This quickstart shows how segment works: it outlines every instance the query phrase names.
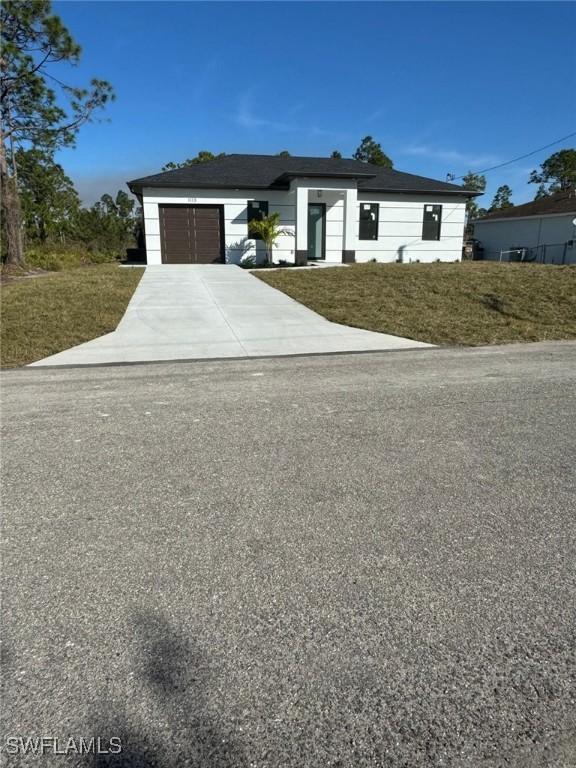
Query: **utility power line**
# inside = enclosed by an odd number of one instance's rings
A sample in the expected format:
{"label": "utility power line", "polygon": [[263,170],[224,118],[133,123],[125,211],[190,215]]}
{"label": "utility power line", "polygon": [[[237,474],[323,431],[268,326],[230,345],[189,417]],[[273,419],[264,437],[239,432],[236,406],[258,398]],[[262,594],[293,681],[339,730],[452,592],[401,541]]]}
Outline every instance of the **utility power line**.
{"label": "utility power line", "polygon": [[[527,153],[505,162],[474,173],[480,175],[485,174],[492,171],[514,163],[534,155],[542,151],[562,142],[575,136],[576,136],[576,132],[573,133],[558,139],[544,146]],[[450,180],[454,181],[459,179],[463,179],[467,174],[459,176],[455,176],[452,174],[448,174]]]}

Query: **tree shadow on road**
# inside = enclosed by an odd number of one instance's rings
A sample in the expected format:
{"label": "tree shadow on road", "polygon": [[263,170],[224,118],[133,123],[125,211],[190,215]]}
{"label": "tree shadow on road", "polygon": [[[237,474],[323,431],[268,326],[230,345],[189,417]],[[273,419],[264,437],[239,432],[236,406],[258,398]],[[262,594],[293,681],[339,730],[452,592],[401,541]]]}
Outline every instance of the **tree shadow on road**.
{"label": "tree shadow on road", "polygon": [[168,768],[186,766],[197,768],[240,768],[248,764],[245,755],[232,734],[217,722],[218,716],[208,706],[208,693],[211,675],[207,656],[187,637],[176,631],[162,614],[155,612],[140,612],[134,619],[137,649],[134,667],[135,678],[143,683],[144,701],[127,701],[123,708],[110,708],[107,702],[103,701],[93,724],[92,732],[99,735],[103,742],[108,742],[112,736],[119,737],[122,743],[122,753],[93,755],[91,768]]}

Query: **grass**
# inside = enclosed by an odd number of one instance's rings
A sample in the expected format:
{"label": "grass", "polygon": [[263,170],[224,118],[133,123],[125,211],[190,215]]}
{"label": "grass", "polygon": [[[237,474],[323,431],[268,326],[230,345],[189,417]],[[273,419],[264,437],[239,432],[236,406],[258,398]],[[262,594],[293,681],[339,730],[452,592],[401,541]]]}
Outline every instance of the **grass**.
{"label": "grass", "polygon": [[313,270],[285,270],[257,274],[258,278],[287,294],[332,321],[355,327],[402,336],[439,345],[478,345],[576,338],[576,267],[465,262],[452,264],[359,264],[344,268]]}
{"label": "grass", "polygon": [[113,263],[65,270],[52,274],[27,278],[7,283],[0,290],[0,310],[1,314],[0,355],[2,367],[14,367],[27,364],[112,331],[116,328],[141,277],[143,269],[124,269]]}

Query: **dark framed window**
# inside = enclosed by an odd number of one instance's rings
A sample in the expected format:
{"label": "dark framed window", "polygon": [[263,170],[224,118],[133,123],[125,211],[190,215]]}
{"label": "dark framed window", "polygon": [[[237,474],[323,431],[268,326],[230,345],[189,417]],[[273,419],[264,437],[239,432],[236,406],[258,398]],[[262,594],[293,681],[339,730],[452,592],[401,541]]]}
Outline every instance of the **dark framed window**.
{"label": "dark framed window", "polygon": [[379,203],[366,203],[360,202],[359,233],[359,240],[378,240],[379,207]]}
{"label": "dark framed window", "polygon": [[268,201],[248,201],[247,206],[248,237],[254,239],[261,239],[260,235],[251,231],[249,226],[251,221],[257,220],[261,220],[268,215]]}
{"label": "dark framed window", "polygon": [[440,240],[442,215],[442,205],[424,205],[422,236],[422,240]]}

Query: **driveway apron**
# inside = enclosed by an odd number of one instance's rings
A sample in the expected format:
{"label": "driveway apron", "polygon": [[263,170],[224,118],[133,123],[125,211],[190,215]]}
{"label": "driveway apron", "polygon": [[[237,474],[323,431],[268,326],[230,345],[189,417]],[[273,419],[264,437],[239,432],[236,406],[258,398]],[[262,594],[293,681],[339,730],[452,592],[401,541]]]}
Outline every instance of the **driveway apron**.
{"label": "driveway apron", "polygon": [[147,267],[120,323],[114,332],[35,362],[32,366],[55,365],[89,365],[170,360],[233,358],[389,350],[432,346],[415,340],[357,329],[331,322],[235,265],[167,265]]}

